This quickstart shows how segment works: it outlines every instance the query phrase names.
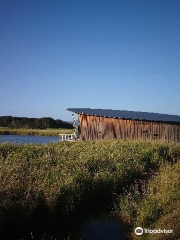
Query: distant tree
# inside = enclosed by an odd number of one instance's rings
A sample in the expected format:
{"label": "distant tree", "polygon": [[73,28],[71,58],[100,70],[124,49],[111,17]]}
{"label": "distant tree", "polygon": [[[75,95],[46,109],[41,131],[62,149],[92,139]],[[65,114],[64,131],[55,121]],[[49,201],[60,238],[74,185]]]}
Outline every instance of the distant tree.
{"label": "distant tree", "polygon": [[64,128],[73,129],[73,125],[69,123],[65,122],[61,120],[54,120],[54,119],[49,117],[37,118],[16,117],[8,116],[3,116],[1,117],[0,118],[0,127],[19,128],[28,128],[37,129],[56,128]]}

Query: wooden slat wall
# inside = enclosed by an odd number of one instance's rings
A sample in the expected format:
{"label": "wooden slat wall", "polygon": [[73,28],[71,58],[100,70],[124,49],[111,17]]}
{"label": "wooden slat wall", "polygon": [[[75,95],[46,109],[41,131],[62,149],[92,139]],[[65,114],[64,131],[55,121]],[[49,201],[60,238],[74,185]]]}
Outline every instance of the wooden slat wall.
{"label": "wooden slat wall", "polygon": [[[180,142],[180,125],[176,124],[156,122],[141,121],[135,120],[119,119],[109,118],[107,117],[91,116],[79,114],[78,118],[81,128],[81,139],[84,140],[108,139],[116,138],[121,139],[128,139],[151,140],[156,140],[168,142]],[[103,124],[102,125],[102,131],[103,132],[99,133],[99,123]]]}

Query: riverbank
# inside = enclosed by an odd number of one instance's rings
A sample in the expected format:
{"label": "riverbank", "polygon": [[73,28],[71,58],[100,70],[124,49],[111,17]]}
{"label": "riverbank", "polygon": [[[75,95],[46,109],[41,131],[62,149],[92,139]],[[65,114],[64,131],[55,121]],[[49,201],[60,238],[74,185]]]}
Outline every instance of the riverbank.
{"label": "riverbank", "polygon": [[72,134],[74,130],[72,129],[22,129],[12,129],[4,127],[0,127],[0,135],[24,135],[41,136],[59,136],[59,134]]}
{"label": "riverbank", "polygon": [[[59,228],[64,229],[65,225],[69,227],[69,231],[66,236],[71,236],[71,231],[70,224],[74,225],[83,214],[92,209],[97,209],[103,204],[105,209],[112,205],[116,201],[116,213],[120,215],[131,226],[128,231],[133,230],[137,226],[148,227],[162,227],[172,212],[175,215],[180,198],[179,185],[179,174],[180,144],[169,144],[154,142],[126,141],[113,140],[108,141],[98,141],[62,142],[54,144],[37,145],[35,144],[24,145],[0,144],[0,233],[8,231],[13,233],[13,229],[17,229],[20,233],[24,231],[23,229],[33,229],[34,225],[40,227],[39,222],[47,227],[49,223],[58,224]],[[149,239],[147,234],[138,239]],[[134,234],[129,234],[131,240],[135,238]],[[161,219],[162,225],[158,225],[158,219]],[[178,228],[174,228],[174,234],[177,234]],[[173,223],[174,220],[172,215],[170,219]],[[16,239],[13,234],[10,239]]]}

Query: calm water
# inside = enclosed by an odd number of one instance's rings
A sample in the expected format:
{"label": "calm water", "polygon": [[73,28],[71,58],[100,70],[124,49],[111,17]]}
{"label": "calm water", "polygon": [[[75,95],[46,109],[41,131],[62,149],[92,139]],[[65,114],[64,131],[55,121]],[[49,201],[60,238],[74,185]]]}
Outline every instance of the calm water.
{"label": "calm water", "polygon": [[83,240],[125,240],[127,239],[122,231],[122,228],[120,223],[118,219],[107,219],[100,218],[98,219],[88,219],[81,230],[82,237],[80,238]]}
{"label": "calm water", "polygon": [[0,135],[0,143],[6,142],[13,143],[21,144],[28,143],[34,143],[43,144],[53,142],[53,143],[57,143],[59,141],[59,137],[40,136],[31,136],[27,135],[29,136],[21,135]]}
{"label": "calm water", "polygon": [[[77,218],[73,225],[69,224],[65,225],[62,223],[57,221],[56,226],[48,230],[49,226],[45,226],[48,228],[42,228],[41,223],[36,222],[36,227],[32,226],[32,228],[27,227],[25,231],[22,229],[18,232],[14,231],[11,227],[7,234],[2,235],[0,234],[1,239],[12,240],[50,240],[50,239],[55,240],[127,240],[123,231],[121,223],[119,219],[114,217],[109,217],[105,218],[104,216],[99,216],[98,218],[94,217],[89,217],[84,221],[79,222]],[[33,239],[32,237],[33,234]]]}

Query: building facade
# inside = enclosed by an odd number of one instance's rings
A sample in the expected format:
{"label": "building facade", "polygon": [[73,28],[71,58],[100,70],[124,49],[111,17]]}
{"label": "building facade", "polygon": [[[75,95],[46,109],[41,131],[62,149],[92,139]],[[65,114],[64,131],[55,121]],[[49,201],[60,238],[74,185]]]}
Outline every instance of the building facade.
{"label": "building facade", "polygon": [[80,140],[120,139],[124,139],[147,140],[157,140],[165,142],[180,142],[180,116],[173,115],[152,113],[137,112],[127,111],[113,110],[91,109],[72,108],[68,109],[68,110],[78,114],[78,119],[80,126]]}

